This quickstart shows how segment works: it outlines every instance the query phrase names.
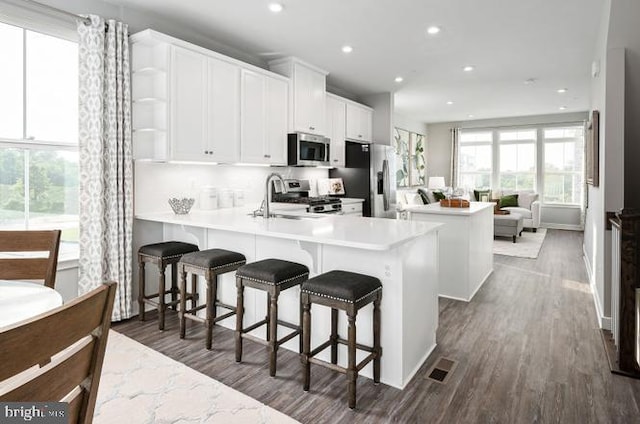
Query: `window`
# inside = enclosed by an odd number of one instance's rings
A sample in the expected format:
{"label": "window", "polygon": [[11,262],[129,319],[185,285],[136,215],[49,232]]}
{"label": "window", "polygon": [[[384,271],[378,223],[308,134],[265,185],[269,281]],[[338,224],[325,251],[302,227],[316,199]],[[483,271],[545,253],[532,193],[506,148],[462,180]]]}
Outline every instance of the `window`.
{"label": "window", "polygon": [[465,132],[460,132],[459,143],[458,184],[461,187],[472,188],[487,187],[491,187],[492,167],[492,143],[493,137],[491,132]]}
{"label": "window", "polygon": [[572,127],[544,129],[544,187],[542,199],[546,203],[583,204],[584,188],[584,129],[581,125]]}
{"label": "window", "polygon": [[532,130],[514,131],[503,131],[499,132],[499,139],[500,143],[499,154],[499,185],[502,190],[535,190],[536,186],[536,129]]}
{"label": "window", "polygon": [[548,204],[582,205],[584,201],[584,140],[585,136],[584,124],[550,124],[546,126],[496,129],[472,129],[460,130],[457,163],[458,174],[457,186],[467,190],[489,187],[500,190],[530,190],[539,193],[541,202]]}
{"label": "window", "polygon": [[3,55],[3,64],[0,68],[0,163],[0,229],[62,229],[61,259],[68,252],[77,251],[78,227],[78,62],[77,43],[0,22],[0,49]]}

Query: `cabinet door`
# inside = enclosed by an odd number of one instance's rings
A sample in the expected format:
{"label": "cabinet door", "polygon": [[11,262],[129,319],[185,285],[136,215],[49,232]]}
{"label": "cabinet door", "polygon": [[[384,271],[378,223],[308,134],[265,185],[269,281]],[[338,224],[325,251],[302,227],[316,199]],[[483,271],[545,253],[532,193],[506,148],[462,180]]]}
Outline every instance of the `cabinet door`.
{"label": "cabinet door", "polygon": [[314,134],[324,135],[325,94],[325,76],[321,73],[296,63],[294,64],[293,79],[293,104],[294,130]]}
{"label": "cabinet door", "polygon": [[325,122],[326,102],[326,76],[316,71],[310,71],[309,81],[310,85],[310,115],[309,117],[311,130],[316,134],[322,135],[326,134]]}
{"label": "cabinet door", "polygon": [[208,111],[207,115],[208,133],[208,148],[210,159],[217,162],[232,163],[240,161],[240,67],[215,59],[208,59]]}
{"label": "cabinet door", "polygon": [[265,98],[265,77],[255,72],[243,69],[241,72],[241,161],[247,163],[268,163],[268,154],[265,150],[265,107],[266,103]]}
{"label": "cabinet door", "polygon": [[372,140],[372,112],[368,109],[350,103],[347,104],[346,117],[346,130],[347,138],[359,141],[368,142]]}
{"label": "cabinet door", "polygon": [[331,166],[340,167],[345,167],[345,146],[346,124],[346,103],[332,97],[326,97],[326,135],[331,139],[330,150],[330,162]]}
{"label": "cabinet door", "polygon": [[207,131],[206,116],[207,101],[206,78],[207,60],[206,56],[182,48],[171,46],[171,55],[170,82],[171,89],[170,106],[170,141],[172,158],[179,160],[210,160],[210,155],[205,153],[208,149],[206,131]]}
{"label": "cabinet door", "polygon": [[267,162],[273,165],[287,165],[287,116],[288,82],[265,76],[266,102],[266,126],[265,130]]}

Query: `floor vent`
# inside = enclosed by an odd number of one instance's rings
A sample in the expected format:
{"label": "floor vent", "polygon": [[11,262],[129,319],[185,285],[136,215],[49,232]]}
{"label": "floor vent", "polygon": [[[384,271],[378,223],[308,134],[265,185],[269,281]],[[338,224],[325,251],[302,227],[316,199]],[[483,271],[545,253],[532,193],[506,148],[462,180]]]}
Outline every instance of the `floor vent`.
{"label": "floor vent", "polygon": [[426,378],[437,382],[442,384],[446,383],[453,371],[456,365],[456,361],[446,358],[440,357],[430,369],[427,374]]}

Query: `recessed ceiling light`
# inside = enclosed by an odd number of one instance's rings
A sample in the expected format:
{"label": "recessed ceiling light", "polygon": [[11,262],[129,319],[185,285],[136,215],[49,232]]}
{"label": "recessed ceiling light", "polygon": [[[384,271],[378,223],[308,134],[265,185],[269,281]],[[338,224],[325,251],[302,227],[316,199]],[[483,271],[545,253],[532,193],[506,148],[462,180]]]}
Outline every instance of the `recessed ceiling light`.
{"label": "recessed ceiling light", "polygon": [[568,108],[565,106],[561,106],[560,105],[559,110],[565,110]]}
{"label": "recessed ceiling light", "polygon": [[474,66],[468,65],[463,68],[463,71],[468,72],[470,72],[474,70],[475,69]]}
{"label": "recessed ceiling light", "polygon": [[562,94],[566,93],[569,90],[566,88],[561,88],[557,90],[557,93]]}
{"label": "recessed ceiling light", "polygon": [[441,28],[437,26],[431,26],[427,28],[427,34],[432,35],[438,34],[441,30]]}
{"label": "recessed ceiling light", "polygon": [[448,105],[452,105],[455,103],[452,101],[447,101],[446,104]]}
{"label": "recessed ceiling light", "polygon": [[468,117],[468,118],[472,118],[475,116],[473,114],[469,114]]}
{"label": "recessed ceiling light", "polygon": [[270,3],[269,6],[268,5],[270,11],[274,13],[278,13],[282,11],[283,9],[283,5],[280,3]]}
{"label": "recessed ceiling light", "polygon": [[342,47],[342,52],[347,54],[352,52],[353,50],[352,46],[346,45]]}
{"label": "recessed ceiling light", "polygon": [[402,82],[403,81],[403,77],[399,76],[395,78],[395,82],[398,83]]}

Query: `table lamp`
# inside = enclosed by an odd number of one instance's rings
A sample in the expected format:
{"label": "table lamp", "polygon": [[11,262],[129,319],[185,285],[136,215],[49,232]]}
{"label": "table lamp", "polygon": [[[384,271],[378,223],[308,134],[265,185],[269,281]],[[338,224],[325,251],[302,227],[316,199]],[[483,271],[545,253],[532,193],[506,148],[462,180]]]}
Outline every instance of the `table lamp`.
{"label": "table lamp", "polygon": [[428,182],[428,188],[434,190],[441,190],[445,188],[446,186],[444,177],[438,176],[434,176],[436,177],[429,177]]}

